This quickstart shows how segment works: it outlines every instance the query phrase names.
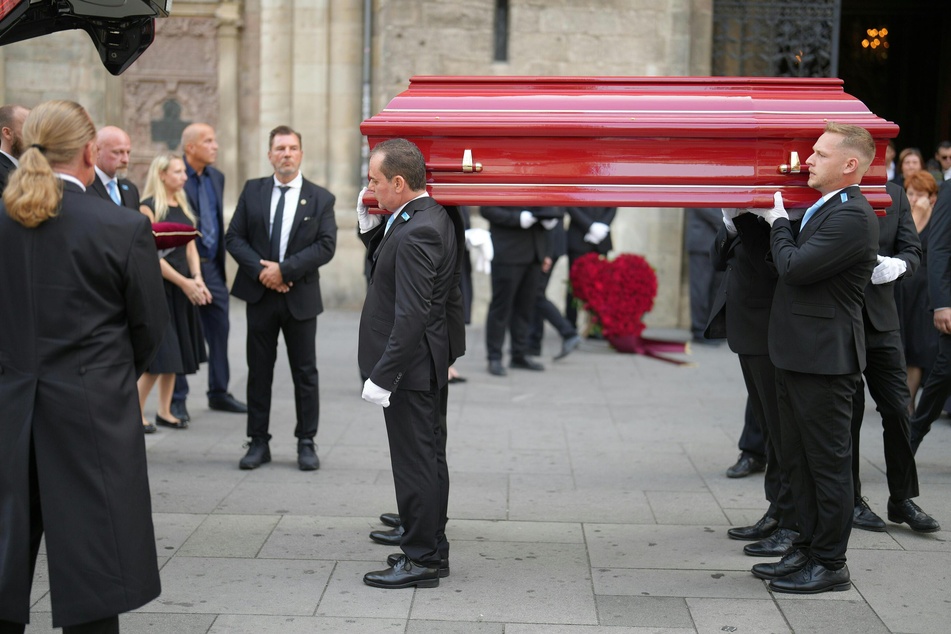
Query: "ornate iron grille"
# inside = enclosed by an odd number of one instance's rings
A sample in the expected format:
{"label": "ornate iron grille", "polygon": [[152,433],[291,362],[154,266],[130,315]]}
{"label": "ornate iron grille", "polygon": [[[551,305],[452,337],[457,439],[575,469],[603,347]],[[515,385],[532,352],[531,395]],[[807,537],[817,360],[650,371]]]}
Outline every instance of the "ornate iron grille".
{"label": "ornate iron grille", "polygon": [[771,0],[714,0],[713,27],[713,74],[720,76],[762,76],[835,77],[838,71],[838,57],[841,5],[841,0],[797,0],[793,2],[779,2]]}

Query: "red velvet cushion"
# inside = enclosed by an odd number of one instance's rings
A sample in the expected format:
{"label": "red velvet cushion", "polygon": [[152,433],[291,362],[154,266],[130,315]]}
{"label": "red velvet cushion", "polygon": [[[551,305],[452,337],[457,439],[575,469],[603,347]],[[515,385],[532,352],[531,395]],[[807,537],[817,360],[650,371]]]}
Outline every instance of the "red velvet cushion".
{"label": "red velvet cushion", "polygon": [[195,227],[187,224],[168,222],[152,223],[152,231],[156,241],[156,246],[158,250],[167,249],[171,249],[179,246],[183,246],[201,234]]}

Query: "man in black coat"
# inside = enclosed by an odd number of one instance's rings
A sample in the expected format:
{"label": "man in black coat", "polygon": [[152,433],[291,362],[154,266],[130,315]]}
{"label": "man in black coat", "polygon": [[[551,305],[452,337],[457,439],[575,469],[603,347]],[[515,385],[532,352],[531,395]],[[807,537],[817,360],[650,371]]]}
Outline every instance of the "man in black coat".
{"label": "man in black coat", "polygon": [[268,432],[274,367],[279,333],[283,333],[294,385],[297,422],[294,434],[298,440],[298,467],[306,471],[320,468],[314,441],[318,429],[319,393],[316,347],[317,317],[323,310],[319,282],[319,267],[328,263],[334,255],[337,230],[334,213],[334,196],[327,190],[303,178],[300,169],[303,153],[300,134],[286,126],[279,126],[270,132],[268,157],[275,170],[273,176],[247,181],[240,197],[226,236],[227,249],[240,265],[232,290],[233,295],[247,302],[248,422],[249,449],[238,465],[243,469],[253,469],[271,460]]}
{"label": "man in black coat", "polygon": [[23,150],[22,141],[22,130],[23,124],[30,111],[22,106],[12,104],[0,107],[0,194],[4,190],[10,174],[18,166],[18,159]]}
{"label": "man in black coat", "polygon": [[781,430],[783,467],[788,468],[796,507],[799,532],[791,550],[777,564],[757,564],[751,571],[759,578],[770,579],[770,589],[781,592],[810,593],[849,589],[852,583],[845,563],[853,509],[850,426],[852,399],[865,366],[865,345],[862,312],[864,289],[875,265],[878,248],[878,223],[874,212],[858,187],[874,156],[875,144],[869,132],[856,126],[829,123],[815,144],[808,160],[808,184],[823,196],[805,212],[798,234],[794,233],[778,191],[772,210],[754,210],[771,224],[771,258],[777,269],[778,280],[769,322],[769,354],[775,367]]}
{"label": "man in black coat", "polygon": [[509,367],[539,371],[544,370],[544,366],[529,357],[529,336],[539,287],[542,280],[542,265],[550,250],[550,232],[563,218],[564,208],[546,207],[481,207],[481,214],[489,223],[494,254],[491,269],[492,296],[486,317],[486,343],[489,373],[502,377],[507,373],[502,363],[503,351],[506,329],[510,330],[511,359]]}
{"label": "man in black coat", "polygon": [[[879,219],[879,261],[864,291],[865,299],[863,310],[867,360],[864,376],[882,419],[886,473],[890,495],[887,506],[889,520],[900,523],[905,521],[914,531],[933,532],[940,529],[939,524],[910,499],[919,496],[918,480],[914,454],[909,441],[908,386],[894,290],[895,280],[904,275],[912,275],[920,263],[921,245],[911,212],[909,201],[902,187],[888,182],[885,187],[892,198],[892,204]],[[855,502],[853,513],[853,527],[878,532],[885,530],[885,524],[861,496],[860,468],[860,433],[865,407],[865,390],[861,381],[853,399],[851,428],[852,440],[852,466]]]}
{"label": "man in black coat", "polygon": [[451,215],[425,192],[425,160],[416,146],[401,138],[380,142],[371,152],[368,174],[369,192],[375,196],[381,208],[392,213],[385,224],[379,216],[370,216],[362,203],[358,203],[358,221],[371,263],[370,281],[360,323],[358,358],[361,373],[369,377],[364,384],[363,398],[384,408],[399,515],[402,523],[401,553],[388,559],[389,568],[364,575],[365,584],[381,588],[435,587],[448,571],[449,545],[444,533],[449,484],[440,396],[448,381],[448,366],[455,351],[452,342],[464,338],[459,287],[464,230],[459,215]]}
{"label": "man in black coat", "polygon": [[[225,260],[226,254],[223,212],[224,175],[212,165],[217,157],[218,146],[214,129],[206,123],[192,123],[183,130],[181,143],[188,177],[184,187],[189,205],[196,216],[201,235],[196,241],[201,263],[202,278],[212,295],[212,302],[199,307],[203,334],[208,347],[208,407],[213,410],[236,413],[247,413],[247,406],[235,398],[228,390],[230,379],[230,368],[228,358],[228,338],[230,330],[229,297],[226,281]],[[189,389],[186,376],[178,375],[176,381],[170,412],[181,421],[191,420],[185,402]]]}
{"label": "man in black coat", "polygon": [[[613,247],[610,228],[617,211],[617,207],[569,207],[565,210],[570,219],[566,230],[567,250],[569,271],[576,260],[587,253],[596,252],[605,256]],[[573,327],[577,328],[577,309],[569,284],[566,294],[565,316]]]}
{"label": "man in black coat", "polygon": [[97,144],[99,151],[96,168],[96,177],[86,192],[97,196],[138,212],[140,203],[139,189],[130,181],[124,177],[128,167],[131,150],[131,139],[126,132],[116,126],[106,126],[97,131]]}

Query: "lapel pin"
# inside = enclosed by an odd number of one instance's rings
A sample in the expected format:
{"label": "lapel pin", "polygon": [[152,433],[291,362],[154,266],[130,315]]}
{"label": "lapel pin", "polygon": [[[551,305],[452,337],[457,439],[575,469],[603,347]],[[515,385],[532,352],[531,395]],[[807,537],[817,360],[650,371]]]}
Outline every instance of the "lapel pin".
{"label": "lapel pin", "polygon": [[410,217],[407,212],[403,211],[401,215],[404,221],[408,221],[410,218]]}
{"label": "lapel pin", "polygon": [[300,205],[305,205],[306,203],[306,199],[301,199],[300,201]]}

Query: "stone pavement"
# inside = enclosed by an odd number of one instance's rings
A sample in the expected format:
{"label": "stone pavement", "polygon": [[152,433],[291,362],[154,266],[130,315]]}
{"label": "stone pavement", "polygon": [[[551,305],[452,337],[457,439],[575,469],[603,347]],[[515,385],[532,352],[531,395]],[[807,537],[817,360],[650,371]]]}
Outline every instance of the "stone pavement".
{"label": "stone pavement", "polygon": [[[469,328],[469,352],[456,366],[469,381],[451,386],[449,428],[451,574],[436,589],[380,590],[363,585],[362,573],[381,568],[390,550],[367,539],[381,512],[396,510],[381,409],[361,401],[356,357],[357,312],[331,311],[318,318],[318,360],[321,376],[320,471],[297,471],[292,388],[283,349],[277,363],[271,463],[251,472],[240,471],[245,417],[208,411],[204,397],[205,375],[193,378],[192,424],[186,432],[164,428],[146,440],[163,593],[158,599],[121,619],[123,631],[178,634],[327,633],[536,634],[771,632],[940,633],[951,631],[951,430],[946,419],[939,421],[919,452],[920,504],[947,529],[927,536],[890,523],[886,533],[853,532],[848,557],[854,586],[850,591],[807,597],[773,594],[747,571],[757,560],[742,555],[743,543],[726,538],[727,528],[756,521],[765,509],[761,475],[732,481],[723,474],[736,458],[745,398],[737,360],[726,347],[694,347],[691,367],[613,352],[603,343],[585,341],[577,352],[555,364],[549,358],[559,347],[556,336],[546,338],[546,373],[512,370],[506,379],[487,375],[481,324]],[[864,431],[863,488],[873,509],[884,517],[887,497],[879,420],[870,398]],[[232,388],[240,399],[245,391],[243,303],[232,302]],[[51,632],[45,557],[40,555],[29,634]],[[653,335],[683,339],[683,331],[654,331]]]}

